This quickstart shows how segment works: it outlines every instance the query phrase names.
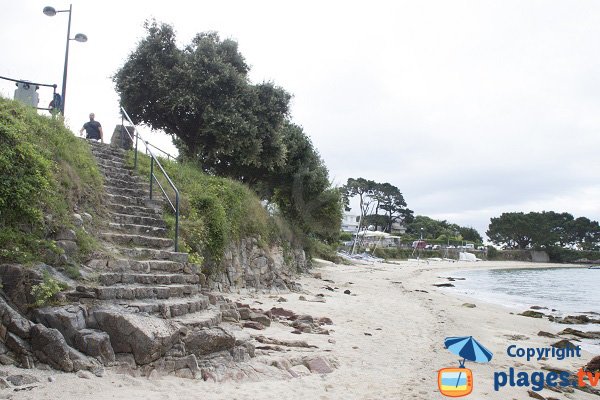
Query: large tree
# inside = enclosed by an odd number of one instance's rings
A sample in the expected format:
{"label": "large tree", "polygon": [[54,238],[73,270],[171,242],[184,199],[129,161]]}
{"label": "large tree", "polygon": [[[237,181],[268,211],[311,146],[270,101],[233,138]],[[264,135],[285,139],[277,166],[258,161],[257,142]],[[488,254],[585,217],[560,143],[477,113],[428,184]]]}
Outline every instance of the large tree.
{"label": "large tree", "polygon": [[194,161],[207,173],[228,177],[247,183],[264,199],[275,202],[283,215],[306,234],[333,241],[338,237],[341,220],[341,198],[338,190],[331,188],[326,167],[310,140],[300,127],[289,122],[289,105],[291,94],[270,82],[252,84],[248,77],[249,69],[234,40],[222,40],[217,33],[211,32],[197,34],[188,46],[181,48],[177,46],[175,33],[172,26],[151,21],[145,24],[147,34],[113,78],[123,105],[135,123],[142,123],[172,135],[182,158]]}
{"label": "large tree", "polygon": [[386,232],[391,232],[393,223],[398,222],[409,222],[412,217],[412,210],[408,209],[407,205],[401,192],[397,187],[389,183],[380,183],[363,178],[349,178],[346,185],[342,189],[342,193],[347,212],[350,209],[349,204],[351,198],[358,197],[361,216],[362,226],[374,225],[376,229],[381,225]]}
{"label": "large tree", "polygon": [[486,233],[493,243],[509,248],[540,248],[567,247],[591,250],[599,248],[600,244],[600,230],[598,222],[582,217],[575,219],[569,212],[557,213],[553,211],[533,212],[528,213],[516,212],[503,213],[499,217],[493,218]]}
{"label": "large tree", "polygon": [[284,90],[271,83],[251,84],[248,78],[249,69],[234,40],[221,40],[218,34],[213,32],[199,34],[183,49],[177,48],[175,32],[171,26],[153,21],[145,24],[147,34],[114,77],[116,89],[121,98],[121,103],[135,122],[146,124],[153,128],[175,136],[181,154],[198,162],[205,171],[234,178],[252,184],[285,163],[286,150],[280,132],[288,114],[290,95]]}

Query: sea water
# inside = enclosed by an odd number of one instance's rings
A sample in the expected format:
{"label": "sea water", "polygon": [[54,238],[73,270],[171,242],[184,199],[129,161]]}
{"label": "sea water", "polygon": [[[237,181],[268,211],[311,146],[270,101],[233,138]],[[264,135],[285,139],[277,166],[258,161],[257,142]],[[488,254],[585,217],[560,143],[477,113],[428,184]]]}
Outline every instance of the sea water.
{"label": "sea water", "polygon": [[[449,277],[465,279],[452,282],[457,292],[487,302],[502,305],[513,309],[517,312],[522,312],[535,305],[549,308],[538,310],[544,313],[560,316],[584,313],[595,319],[600,319],[600,270],[584,268],[547,268],[497,269],[480,269],[455,271],[446,275]],[[587,331],[600,331],[600,325],[595,324],[587,325],[560,325],[560,330],[570,326],[575,329]],[[586,343],[587,350],[600,354],[600,341],[594,340]]]}

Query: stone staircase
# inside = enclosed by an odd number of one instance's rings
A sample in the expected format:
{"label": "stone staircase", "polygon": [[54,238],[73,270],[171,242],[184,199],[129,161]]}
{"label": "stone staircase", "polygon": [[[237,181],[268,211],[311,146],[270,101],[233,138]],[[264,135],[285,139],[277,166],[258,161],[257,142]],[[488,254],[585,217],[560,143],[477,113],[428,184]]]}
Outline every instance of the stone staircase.
{"label": "stone staircase", "polygon": [[85,281],[64,295],[74,305],[36,309],[34,319],[39,323],[59,331],[68,345],[106,365],[125,364],[147,376],[154,370],[197,378],[202,371],[216,368],[211,364],[217,355],[233,362],[247,360],[255,354],[249,336],[219,327],[224,317],[233,322],[240,320],[236,305],[217,294],[211,294],[203,290],[204,277],[198,265],[188,262],[188,253],[174,252],[174,242],[169,237],[162,215],[163,201],[149,199],[148,185],[125,164],[125,151],[92,141],[90,145],[104,178],[105,202],[109,217],[98,234],[104,249],[87,262],[88,271]]}
{"label": "stone staircase", "polygon": [[99,272],[97,287],[79,287],[70,297],[103,300],[128,312],[139,312],[162,318],[180,318],[186,316],[185,323],[195,326],[208,324],[207,320],[218,324],[220,320],[220,310],[210,308],[209,297],[200,293],[202,276],[199,266],[189,263],[187,253],[175,252],[173,240],[167,237],[167,229],[162,217],[162,200],[150,200],[148,183],[134,173],[125,163],[125,151],[108,145],[90,141],[91,149],[104,176],[106,205],[109,211],[109,222],[100,233],[100,237],[111,254],[104,257],[91,260],[88,265]]}

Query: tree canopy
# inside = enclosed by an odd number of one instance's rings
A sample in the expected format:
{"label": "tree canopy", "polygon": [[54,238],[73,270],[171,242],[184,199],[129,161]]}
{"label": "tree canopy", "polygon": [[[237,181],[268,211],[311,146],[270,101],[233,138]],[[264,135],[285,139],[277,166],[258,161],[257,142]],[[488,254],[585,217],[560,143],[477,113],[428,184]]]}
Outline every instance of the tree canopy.
{"label": "tree canopy", "polygon": [[504,213],[497,217],[492,219],[486,234],[494,244],[507,248],[516,249],[561,247],[566,248],[576,248],[582,250],[595,250],[600,249],[600,227],[597,221],[592,221],[585,217],[575,218],[567,212],[559,213],[553,211],[531,212],[526,214],[522,212],[512,212]]}
{"label": "tree canopy", "polygon": [[264,199],[275,202],[283,215],[300,225],[305,232],[330,239],[332,230],[339,230],[341,218],[341,198],[339,192],[331,187],[326,166],[303,129],[289,121],[289,106],[291,95],[271,82],[252,84],[247,76],[250,69],[234,40],[222,40],[216,32],[199,33],[183,48],[177,47],[175,31],[172,26],[148,20],[145,24],[147,33],[113,78],[121,103],[135,123],[142,123],[172,135],[181,158],[195,162],[207,173],[231,178],[248,184]]}
{"label": "tree canopy", "polygon": [[141,122],[175,136],[181,154],[186,158],[196,160],[205,171],[250,183],[256,182],[265,174],[285,164],[286,150],[279,132],[287,117],[291,95],[281,88],[269,82],[253,85],[248,78],[249,67],[240,53],[236,42],[230,39],[222,40],[216,32],[198,33],[184,49],[177,48],[175,32],[171,26],[153,21],[144,24],[148,34],[113,78],[122,103],[135,123]]}

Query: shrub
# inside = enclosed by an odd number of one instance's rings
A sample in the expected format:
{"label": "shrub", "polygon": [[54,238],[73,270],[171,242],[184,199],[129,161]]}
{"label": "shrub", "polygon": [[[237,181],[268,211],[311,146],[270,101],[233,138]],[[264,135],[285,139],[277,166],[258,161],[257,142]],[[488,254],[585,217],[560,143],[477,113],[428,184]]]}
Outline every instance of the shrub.
{"label": "shrub", "polygon": [[53,278],[45,271],[43,277],[43,282],[37,285],[33,285],[31,289],[31,293],[35,300],[34,305],[37,307],[42,307],[50,304],[53,297],[61,291],[66,289],[66,285],[57,280]]}

